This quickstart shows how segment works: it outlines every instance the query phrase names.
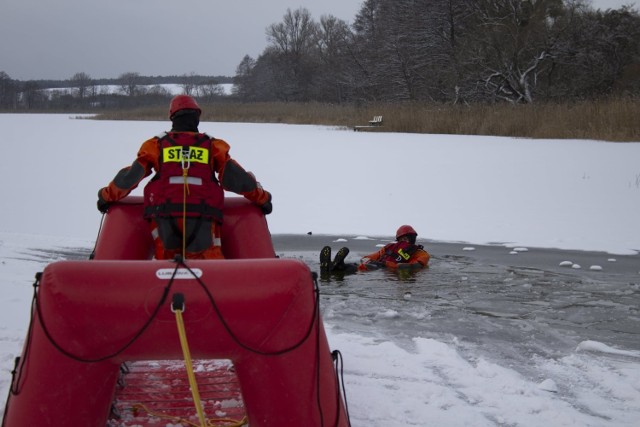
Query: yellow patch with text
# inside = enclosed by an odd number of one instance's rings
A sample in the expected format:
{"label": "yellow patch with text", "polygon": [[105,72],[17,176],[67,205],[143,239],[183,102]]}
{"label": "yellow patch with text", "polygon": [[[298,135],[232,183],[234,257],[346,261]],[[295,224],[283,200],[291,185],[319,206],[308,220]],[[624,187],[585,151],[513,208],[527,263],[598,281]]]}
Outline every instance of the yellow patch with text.
{"label": "yellow patch with text", "polygon": [[[185,151],[184,161],[207,164],[209,163],[209,152],[207,149],[198,147],[188,147],[188,151]],[[163,158],[163,162],[183,162],[183,147],[165,147],[162,152]]]}

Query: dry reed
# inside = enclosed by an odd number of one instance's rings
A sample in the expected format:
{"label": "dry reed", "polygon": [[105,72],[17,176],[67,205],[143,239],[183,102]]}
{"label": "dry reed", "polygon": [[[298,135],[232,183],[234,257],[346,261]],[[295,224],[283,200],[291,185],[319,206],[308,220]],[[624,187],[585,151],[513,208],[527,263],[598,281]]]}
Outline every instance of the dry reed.
{"label": "dry reed", "polygon": [[[519,105],[502,104],[490,105],[450,105],[415,103],[379,103],[360,106],[351,104],[337,105],[314,103],[237,103],[229,102],[210,104],[202,103],[203,121],[270,123],[313,124],[352,128],[356,125],[365,125],[376,115],[382,115],[384,119],[382,130],[389,132],[508,136],[512,137],[558,139],[588,139],[621,142],[640,142],[640,102],[632,98],[617,98],[592,101]],[[151,120],[167,120],[166,108],[155,107],[130,111],[102,113],[98,118],[104,119]]]}

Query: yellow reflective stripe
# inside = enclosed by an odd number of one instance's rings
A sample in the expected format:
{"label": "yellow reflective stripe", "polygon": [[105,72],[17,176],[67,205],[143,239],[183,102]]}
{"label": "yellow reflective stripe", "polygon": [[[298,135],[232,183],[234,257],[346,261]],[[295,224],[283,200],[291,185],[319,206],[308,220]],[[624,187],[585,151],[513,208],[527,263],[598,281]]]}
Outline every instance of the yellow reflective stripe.
{"label": "yellow reflective stripe", "polygon": [[[209,150],[205,148],[197,147],[189,147],[189,156],[188,161],[197,163],[208,164],[209,162]],[[182,162],[182,147],[176,146],[162,148],[162,156],[163,162]]]}

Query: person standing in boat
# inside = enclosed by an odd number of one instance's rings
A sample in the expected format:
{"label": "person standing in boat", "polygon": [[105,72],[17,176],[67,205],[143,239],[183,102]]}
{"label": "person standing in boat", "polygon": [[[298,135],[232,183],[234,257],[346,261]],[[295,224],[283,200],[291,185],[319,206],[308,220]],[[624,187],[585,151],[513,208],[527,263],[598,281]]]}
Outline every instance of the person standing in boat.
{"label": "person standing in boat", "polygon": [[124,198],[146,177],[155,171],[155,175],[144,188],[144,217],[149,220],[156,259],[172,259],[177,255],[193,259],[224,259],[221,244],[221,228],[224,190],[232,191],[243,196],[261,208],[265,215],[272,212],[272,195],[264,190],[253,174],[247,171],[229,156],[230,146],[224,141],[199,132],[201,110],[194,98],[186,95],[178,95],[171,100],[169,111],[169,118],[173,125],[171,130],[144,142],[138,152],[136,160],[131,165],[120,170],[112,181],[98,192],[97,209],[106,214],[110,205]]}
{"label": "person standing in boat", "polygon": [[336,273],[349,274],[354,273],[359,270],[364,271],[375,269],[384,268],[395,270],[418,270],[428,266],[430,255],[422,245],[416,244],[418,234],[412,226],[408,225],[403,225],[396,231],[396,242],[388,244],[379,250],[363,257],[360,264],[346,263],[344,261],[349,252],[349,248],[343,247],[338,251],[333,261],[331,261],[331,248],[327,245],[321,250],[320,259],[320,267],[321,273]]}

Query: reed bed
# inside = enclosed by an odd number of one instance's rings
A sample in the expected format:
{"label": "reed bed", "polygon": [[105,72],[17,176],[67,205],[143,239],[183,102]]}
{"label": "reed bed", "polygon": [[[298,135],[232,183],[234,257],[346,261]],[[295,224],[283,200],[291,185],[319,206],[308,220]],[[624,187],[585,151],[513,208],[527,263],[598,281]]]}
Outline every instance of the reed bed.
{"label": "reed bed", "polygon": [[[451,105],[416,103],[375,103],[363,105],[339,105],[316,103],[244,103],[224,102],[208,104],[201,103],[204,121],[268,123],[313,124],[352,128],[357,125],[366,125],[375,115],[383,115],[383,131],[390,132],[503,136],[529,138],[560,139],[587,139],[620,142],[640,142],[640,100],[632,98],[613,98],[593,101],[520,105],[503,104],[485,105]],[[159,107],[105,113],[98,115],[99,119],[154,120],[167,120],[167,109]]]}

